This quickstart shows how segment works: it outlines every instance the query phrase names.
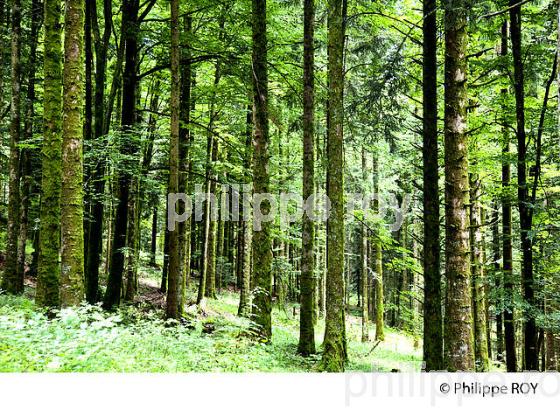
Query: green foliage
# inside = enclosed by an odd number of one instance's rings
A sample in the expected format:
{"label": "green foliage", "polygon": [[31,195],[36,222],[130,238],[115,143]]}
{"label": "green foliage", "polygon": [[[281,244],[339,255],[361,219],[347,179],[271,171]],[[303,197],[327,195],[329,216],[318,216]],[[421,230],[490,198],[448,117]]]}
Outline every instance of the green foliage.
{"label": "green foliage", "polygon": [[[51,320],[27,298],[0,294],[0,371],[7,372],[168,372],[211,371],[240,372],[251,371],[286,372],[317,371],[318,354],[306,359],[297,355],[298,317],[291,317],[280,311],[273,309],[273,344],[258,343],[251,335],[250,322],[246,319],[237,317],[237,294],[225,292],[218,300],[208,300],[208,311],[203,315],[197,315],[180,322],[163,320],[160,312],[133,307],[124,307],[113,313],[104,312],[99,306],[88,305],[60,310]],[[359,319],[353,315],[348,331],[350,359],[347,369],[362,370],[399,368],[406,370],[409,363],[416,370],[420,365],[420,353],[413,340],[404,334],[389,330],[386,341],[371,352],[372,345],[360,343]],[[319,322],[316,341],[319,345],[324,323]]]}

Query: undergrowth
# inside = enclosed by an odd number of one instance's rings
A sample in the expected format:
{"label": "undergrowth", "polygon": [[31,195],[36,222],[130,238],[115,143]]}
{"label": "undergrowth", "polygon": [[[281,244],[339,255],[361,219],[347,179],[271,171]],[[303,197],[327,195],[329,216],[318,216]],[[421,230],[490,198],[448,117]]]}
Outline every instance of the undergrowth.
{"label": "undergrowth", "polygon": [[[86,305],[76,308],[63,309],[50,318],[28,298],[0,295],[0,371],[9,372],[241,372],[253,371],[274,372],[308,372],[317,370],[324,327],[323,321],[319,319],[316,329],[317,354],[306,359],[296,354],[299,326],[298,317],[293,317],[293,307],[273,311],[273,342],[265,345],[252,337],[249,319],[236,317],[237,293],[223,292],[217,300],[209,300],[203,312],[190,309],[185,319],[180,322],[162,320],[162,311],[140,306],[125,306],[112,313],[105,312],[98,306]],[[374,342],[360,343],[359,318],[350,316],[347,329],[349,358],[347,369],[351,371],[390,371],[394,369],[419,371],[420,366],[420,353],[411,337],[389,329],[385,341],[373,349]]]}

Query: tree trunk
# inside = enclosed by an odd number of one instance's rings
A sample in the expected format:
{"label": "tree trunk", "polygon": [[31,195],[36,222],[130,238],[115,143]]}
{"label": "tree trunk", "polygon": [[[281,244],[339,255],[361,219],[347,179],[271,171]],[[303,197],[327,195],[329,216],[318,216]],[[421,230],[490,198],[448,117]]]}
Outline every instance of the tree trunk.
{"label": "tree trunk", "polygon": [[[304,68],[303,85],[304,89],[303,102],[304,106],[303,119],[303,187],[302,191],[304,202],[314,194],[314,67],[314,23],[315,9],[314,0],[304,0]],[[314,223],[310,216],[314,210],[308,209],[302,214],[302,249],[301,272],[300,313],[300,334],[298,348],[298,352],[304,356],[315,354],[314,312],[315,274],[314,248],[315,234]]]}
{"label": "tree trunk", "polygon": [[494,286],[495,284],[496,300],[495,306],[496,334],[496,360],[504,362],[504,346],[503,323],[503,311],[501,310],[504,302],[503,299],[503,282],[501,279],[500,253],[499,219],[498,202],[495,202],[493,206],[492,223],[492,238],[493,260],[493,270],[495,277]]}
{"label": "tree trunk", "polygon": [[126,287],[124,296],[124,300],[128,302],[134,302],[137,290],[137,271],[139,260],[139,227],[139,219],[141,196],[139,187],[140,181],[138,177],[134,176],[131,181],[130,196],[128,206],[128,218],[127,236],[126,275]]}
{"label": "tree trunk", "polygon": [[322,369],[331,372],[343,372],[347,358],[345,326],[344,281],[344,194],[343,174],[344,166],[343,141],[343,63],[344,29],[343,16],[344,0],[328,0],[328,75],[327,146],[327,194],[331,202],[331,210],[327,224],[327,250],[326,311],[325,334],[323,345]]}
{"label": "tree trunk", "polygon": [[[206,269],[206,279],[205,296],[214,299],[216,298],[216,246],[217,243],[216,238],[217,234],[216,230],[217,226],[218,208],[218,202],[216,193],[217,189],[216,178],[216,174],[213,168],[217,162],[219,147],[219,142],[217,138],[213,138],[211,161],[210,184],[210,188],[209,192],[213,199],[212,204],[209,209],[209,219],[207,241],[208,242],[207,247],[208,248],[207,255],[205,259]],[[213,120],[214,112],[212,108],[211,111],[210,132],[213,132]]]}
{"label": "tree trunk", "polygon": [[[34,106],[36,98],[35,92],[37,48],[39,30],[42,24],[42,14],[41,5],[38,0],[32,0],[31,7],[31,29],[29,43],[29,58],[27,62],[27,74],[28,82],[25,105],[26,114],[24,120],[23,136],[25,141],[31,141],[33,137],[33,128],[35,116]],[[32,171],[32,159],[33,151],[29,148],[23,148],[21,151],[21,159],[20,166],[21,172],[20,227],[18,241],[18,277],[23,277],[25,273],[26,245],[28,237],[29,212],[31,188],[33,178]]]}
{"label": "tree trunk", "polygon": [[[266,0],[252,0],[252,67],[254,112],[253,153],[253,189],[256,194],[265,195],[269,193],[269,141],[268,107],[267,32],[267,25]],[[272,290],[271,286],[272,276],[272,251],[270,231],[270,222],[263,222],[259,229],[255,229],[253,245],[253,296],[253,318],[256,331],[262,340],[270,341],[272,336],[271,315],[272,303],[271,298]],[[263,201],[261,208],[262,215],[266,215],[271,210],[269,201]]]}
{"label": "tree trunk", "polygon": [[65,53],[63,82],[63,135],[62,158],[61,245],[61,304],[66,305],[78,305],[84,298],[84,245],[83,222],[84,203],[83,199],[83,155],[82,151],[83,139],[83,131],[82,112],[84,100],[83,91],[83,65],[84,3],[80,0],[66,0],[65,19],[65,34],[64,47]]}
{"label": "tree trunk", "polygon": [[555,337],[553,332],[549,330],[545,331],[546,347],[545,370],[556,371],[557,369],[557,360],[555,343],[556,343]]}
{"label": "tree trunk", "polygon": [[426,371],[439,370],[444,369],[443,356],[443,326],[441,304],[440,245],[440,209],[438,181],[438,168],[437,89],[437,27],[436,0],[424,0],[423,5],[423,114],[423,200],[424,240],[423,265],[424,275],[424,332],[423,355]]}
{"label": "tree trunk", "polygon": [[246,140],[245,144],[244,161],[245,173],[244,178],[245,185],[243,189],[243,197],[241,201],[241,206],[242,214],[240,218],[242,228],[240,233],[242,245],[238,256],[240,265],[240,299],[238,311],[238,316],[248,316],[251,311],[251,265],[252,233],[252,223],[250,205],[249,201],[243,200],[251,193],[250,188],[251,176],[250,172],[252,165],[252,137],[253,109],[252,105],[248,105],[246,117]]}
{"label": "tree trunk", "polygon": [[158,219],[158,205],[157,200],[153,206],[152,215],[152,227],[151,231],[150,252],[150,266],[155,267],[157,266],[156,260],[157,250],[157,241]]}
{"label": "tree trunk", "polygon": [[514,84],[516,107],[517,142],[518,148],[517,162],[518,168],[518,203],[520,218],[520,226],[522,261],[521,275],[524,299],[529,309],[525,312],[524,329],[524,370],[538,370],[537,343],[537,331],[535,319],[529,308],[535,307],[534,294],[533,257],[531,233],[532,225],[532,210],[528,193],[527,168],[527,147],[525,125],[525,110],[524,101],[525,97],[524,84],[524,74],[523,59],[521,47],[521,6],[517,0],[510,0],[510,30],[514,70]]}
{"label": "tree trunk", "polygon": [[[186,40],[182,47],[181,58],[181,92],[180,111],[179,148],[179,165],[180,169],[179,180],[179,185],[181,192],[190,193],[189,185],[190,181],[189,172],[192,167],[192,163],[190,159],[190,150],[192,143],[193,135],[189,128],[193,102],[191,98],[192,80],[192,69],[189,48],[192,32],[192,16],[185,16],[183,20],[183,28]],[[181,286],[181,299],[185,302],[188,283],[191,273],[190,269],[191,251],[191,221],[189,220],[179,225],[179,244],[181,256],[182,283]],[[180,212],[184,212],[184,206],[181,202],[180,207]]]}
{"label": "tree trunk", "polygon": [[[368,233],[365,221],[361,225],[361,242],[360,250],[361,266],[360,272],[361,306],[361,341],[366,343],[369,339],[368,325],[369,320],[368,315],[368,276],[369,278],[368,269]],[[366,150],[364,146],[362,146],[362,180],[364,189],[367,185],[368,176]]]}
{"label": "tree trunk", "polygon": [[160,288],[161,293],[167,293],[167,282],[168,278],[169,260],[169,231],[167,227],[168,225],[168,220],[166,215],[164,231],[164,240],[163,255],[162,278]]}
{"label": "tree trunk", "polygon": [[486,299],[484,289],[483,235],[482,228],[483,222],[481,205],[479,199],[482,190],[480,186],[481,183],[477,174],[471,173],[470,178],[470,245],[472,288],[472,305],[474,332],[475,367],[476,371],[485,372],[489,370],[488,349],[486,326]]}
{"label": "tree trunk", "polygon": [[209,234],[211,223],[211,214],[213,206],[211,202],[211,172],[214,137],[212,133],[208,131],[207,136],[206,158],[205,187],[204,193],[205,197],[204,210],[204,223],[202,227],[202,250],[200,262],[200,272],[201,270],[197,300],[197,304],[201,304],[202,301],[207,294],[206,290],[208,269],[209,241]]}
{"label": "tree trunk", "polygon": [[[171,10],[171,98],[170,102],[171,118],[171,128],[169,162],[169,174],[168,193],[178,193],[179,189],[179,160],[180,142],[179,138],[180,130],[180,98],[181,90],[180,67],[180,58],[179,9],[179,0],[171,0],[170,4]],[[169,256],[168,279],[166,314],[168,318],[178,319],[182,312],[181,299],[180,301],[181,279],[180,258],[181,254],[179,246],[179,227],[176,222],[174,226],[168,227],[169,233]]]}
{"label": "tree trunk", "polygon": [[9,187],[8,210],[8,221],[6,241],[6,258],[1,288],[9,293],[16,294],[22,293],[24,289],[24,279],[22,273],[18,272],[18,240],[20,224],[20,158],[19,147],[21,128],[21,60],[21,0],[13,0],[11,12],[12,23],[11,42],[11,93],[10,116],[10,142],[9,165]]}
{"label": "tree trunk", "polygon": [[[86,300],[90,303],[96,303],[99,299],[99,268],[102,250],[104,205],[103,196],[105,192],[105,176],[106,158],[103,156],[98,159],[92,174],[93,184],[93,190],[91,198],[91,219],[88,230],[86,272]],[[109,124],[105,124],[105,89],[107,58],[107,52],[109,45],[112,22],[112,0],[103,0],[104,27],[103,36],[100,40],[95,34],[95,66],[94,121],[93,135],[96,142],[101,143]],[[94,33],[98,33],[97,12],[96,1],[87,2],[86,6],[91,8],[90,12]]]}
{"label": "tree trunk", "polygon": [[[505,308],[503,312],[504,340],[506,355],[506,366],[508,372],[515,372],[517,368],[513,302],[514,295],[513,282],[513,278],[512,233],[512,215],[511,200],[509,192],[509,188],[511,179],[510,160],[509,156],[510,150],[510,142],[509,131],[507,127],[507,110],[506,101],[508,90],[504,87],[501,91],[503,124],[502,127],[503,141],[502,154],[503,158],[502,167],[502,188],[504,193],[502,199],[502,225],[503,261],[503,288],[504,304]],[[501,56],[507,56],[508,33],[508,26],[507,21],[502,24],[501,33]],[[508,70],[505,69],[503,74],[508,76]]]}
{"label": "tree trunk", "polygon": [[[375,340],[384,340],[384,312],[385,314],[384,303],[385,294],[384,287],[383,260],[382,246],[379,237],[374,240],[373,249],[373,257],[375,269],[375,319],[376,329]],[[378,154],[374,153],[372,172],[373,176],[373,191],[374,195],[373,208],[373,212],[378,215],[379,211],[379,177]]]}
{"label": "tree trunk", "polygon": [[474,369],[474,358],[472,342],[473,332],[472,326],[469,246],[469,226],[468,207],[469,201],[467,120],[466,116],[467,92],[467,2],[463,0],[446,0],[445,5],[445,213],[446,245],[445,249],[447,286],[445,332],[446,368],[450,371],[469,371]]}
{"label": "tree trunk", "polygon": [[123,170],[117,173],[116,177],[118,181],[117,198],[110,262],[110,271],[103,303],[104,307],[108,309],[120,303],[123,273],[125,260],[126,238],[128,223],[128,209],[130,197],[130,187],[133,175],[131,170],[134,166],[134,162],[131,158],[136,151],[135,144],[123,141],[133,136],[136,119],[137,68],[138,46],[137,41],[139,0],[123,0],[122,30],[124,34],[125,48],[125,64],[123,78],[121,120],[122,135],[121,148],[122,154],[128,159],[123,161]]}
{"label": "tree trunk", "polygon": [[44,48],[49,51],[44,56],[44,109],[44,127],[42,153],[42,190],[40,213],[40,221],[38,275],[36,302],[39,306],[56,307],[60,304],[59,291],[60,263],[59,259],[60,245],[60,227],[61,221],[60,204],[62,173],[61,167],[62,155],[62,43],[61,39],[62,29],[59,18],[62,14],[60,0],[45,0],[45,21]]}

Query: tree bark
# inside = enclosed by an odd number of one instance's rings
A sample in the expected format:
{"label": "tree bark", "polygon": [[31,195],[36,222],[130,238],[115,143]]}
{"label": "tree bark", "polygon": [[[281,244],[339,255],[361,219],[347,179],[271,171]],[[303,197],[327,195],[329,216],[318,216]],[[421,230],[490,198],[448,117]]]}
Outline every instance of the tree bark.
{"label": "tree bark", "polygon": [[344,0],[328,0],[328,99],[327,120],[327,194],[331,203],[331,210],[327,224],[327,262],[326,293],[326,311],[325,334],[323,346],[322,368],[329,372],[340,372],[344,370],[347,357],[345,323],[345,309],[344,296],[345,292],[344,267],[344,190],[343,175],[344,165],[343,142],[343,74],[344,20]]}
{"label": "tree bark", "polygon": [[[192,32],[192,16],[185,16],[183,20],[183,28],[186,39],[181,52],[181,94],[180,109],[179,150],[179,164],[180,168],[179,181],[179,186],[182,192],[189,193],[190,191],[189,187],[190,181],[189,172],[192,167],[192,162],[190,158],[190,151],[193,139],[193,135],[189,127],[191,120],[191,113],[193,102],[191,98],[192,80],[193,76],[189,49]],[[186,301],[186,293],[191,272],[190,268],[191,254],[191,221],[187,220],[179,226],[179,244],[181,256],[182,284],[181,285],[181,300]],[[184,205],[180,204],[180,211],[184,212]]]}
{"label": "tree bark", "polygon": [[[305,202],[314,194],[314,67],[314,25],[315,7],[314,0],[304,0],[304,66],[303,85],[304,89],[303,102],[303,184],[302,193]],[[300,312],[300,332],[298,348],[298,352],[304,356],[315,354],[314,311],[315,276],[314,271],[315,266],[314,255],[315,227],[310,215],[313,209],[307,209],[302,216],[302,250],[301,273]]]}
{"label": "tree bark", "polygon": [[[502,152],[502,188],[503,192],[502,201],[502,227],[503,267],[503,290],[504,304],[505,308],[503,312],[504,340],[506,355],[506,366],[508,372],[515,372],[517,368],[513,302],[514,295],[513,282],[513,278],[512,233],[512,217],[511,198],[509,190],[511,180],[510,157],[510,139],[506,115],[508,108],[506,105],[506,101],[508,90],[504,87],[501,91],[503,124],[502,127],[503,143]],[[508,24],[506,20],[502,25],[501,32],[501,56],[504,57],[508,54],[507,48],[508,44]],[[508,76],[508,69],[504,68],[504,75]]]}
{"label": "tree bark", "polygon": [[[43,20],[42,5],[38,0],[32,0],[31,7],[31,30],[29,40],[29,57],[27,63],[27,75],[28,81],[25,105],[26,114],[24,120],[23,136],[25,141],[31,141],[33,137],[33,128],[35,117],[35,103],[36,97],[35,88],[37,65],[36,66],[38,37]],[[21,171],[20,226],[18,241],[18,277],[23,277],[25,272],[26,247],[28,236],[29,213],[31,188],[33,179],[32,168],[33,150],[29,148],[22,148],[21,153],[20,167]]]}
{"label": "tree bark", "polygon": [[[214,205],[209,207],[209,219],[207,241],[208,242],[207,247],[208,248],[207,255],[205,259],[206,269],[206,279],[205,296],[214,299],[216,298],[216,255],[217,243],[216,238],[217,234],[216,230],[217,226],[218,208],[218,197],[216,194],[217,189],[216,174],[213,168],[217,162],[219,147],[219,142],[217,138],[213,138],[211,160],[210,185],[209,194],[213,197]],[[211,119],[210,132],[213,132],[213,117],[214,113],[212,108],[211,113]]]}
{"label": "tree bark", "polygon": [[492,241],[493,263],[493,270],[495,277],[494,285],[496,294],[495,312],[496,330],[496,360],[504,362],[504,346],[503,323],[503,311],[501,310],[504,302],[503,299],[503,281],[501,277],[502,272],[499,260],[500,260],[499,212],[498,208],[499,204],[497,201],[493,204],[492,223]]}
{"label": "tree bark", "polygon": [[[248,316],[251,311],[251,265],[252,233],[252,221],[251,216],[250,203],[240,198],[242,214],[240,218],[241,226],[241,230],[240,234],[242,243],[238,257],[240,265],[240,299],[238,311],[238,316]],[[246,116],[246,137],[244,157],[244,162],[245,172],[244,179],[245,185],[243,190],[243,197],[250,194],[249,190],[251,179],[250,171],[252,167],[252,135],[253,113],[253,106],[248,104]]]}
{"label": "tree bark", "polygon": [[61,213],[61,304],[66,305],[78,305],[84,298],[84,250],[83,215],[84,211],[83,180],[83,130],[82,113],[84,101],[83,88],[83,61],[84,5],[81,0],[66,0],[64,49],[65,53],[63,79],[63,135],[62,158],[62,190]]}
{"label": "tree bark", "polygon": [[[361,236],[360,256],[361,260],[360,273],[361,307],[361,341],[365,342],[369,341],[368,322],[369,322],[368,313],[368,284],[369,280],[368,257],[368,233],[366,223],[361,223]],[[366,147],[362,146],[362,181],[364,189],[367,185],[368,177],[367,160],[365,148]]]}
{"label": "tree bark", "polygon": [[424,281],[424,330],[423,357],[426,371],[439,370],[444,369],[443,356],[443,326],[441,302],[440,247],[440,207],[438,181],[439,177],[438,169],[437,88],[437,27],[436,0],[424,0],[423,5],[423,114],[423,194],[424,246],[423,259]]}
{"label": "tree bark", "polygon": [[60,266],[59,256],[60,246],[60,203],[62,172],[61,168],[62,154],[62,31],[60,22],[61,4],[58,0],[45,0],[44,31],[44,48],[48,51],[44,55],[44,86],[43,105],[44,125],[42,155],[42,193],[40,211],[40,222],[38,272],[36,296],[36,302],[39,306],[56,307],[60,305],[59,288]]}
{"label": "tree bark", "polygon": [[[375,319],[376,329],[375,340],[384,340],[384,316],[385,312],[384,303],[385,298],[384,283],[383,260],[383,255],[381,243],[379,237],[374,240],[373,249],[373,257],[375,269]],[[378,154],[374,153],[372,172],[373,176],[373,191],[374,195],[373,208],[373,212],[377,215],[379,212],[379,173]]]}
{"label": "tree bark", "polygon": [[[530,202],[527,175],[527,147],[525,125],[525,102],[523,57],[521,47],[521,5],[515,0],[510,0],[510,31],[512,48],[514,75],[514,86],[516,106],[517,143],[518,147],[517,163],[518,167],[518,203],[520,218],[520,226],[522,261],[521,275],[524,300],[529,308],[535,306],[534,293],[533,262],[533,257],[531,233],[532,225],[532,208]],[[537,331],[535,319],[532,313],[528,309],[525,313],[524,330],[524,345],[523,352],[524,360],[523,369],[528,370],[538,370],[537,339]]]}
{"label": "tree bark", "polygon": [[467,2],[463,0],[446,0],[445,5],[445,185],[445,214],[446,244],[445,248],[447,288],[445,328],[445,352],[446,368],[450,371],[469,371],[474,369],[473,334],[471,308],[470,262],[469,255],[469,224],[468,209],[469,201],[467,116],[466,107],[468,98],[467,93]]}
{"label": "tree bark", "polygon": [[[99,299],[99,268],[102,250],[104,205],[103,196],[105,192],[105,175],[106,158],[103,156],[98,159],[92,174],[93,183],[91,201],[91,219],[88,230],[86,272],[86,300],[90,303],[96,303]],[[112,0],[103,0],[104,29],[102,39],[98,38],[97,12],[96,1],[88,2],[86,6],[91,8],[90,12],[95,40],[95,70],[94,115],[94,123],[93,136],[96,142],[102,143],[102,138],[105,134],[106,127],[105,120],[105,91],[107,56],[111,32],[112,18]]]}
{"label": "tree bark", "polygon": [[[171,128],[169,162],[169,174],[168,193],[177,193],[179,189],[179,158],[180,142],[179,138],[180,130],[180,96],[181,90],[180,67],[180,57],[179,16],[179,0],[171,0],[170,4],[171,10],[171,98],[170,102],[171,118]],[[179,239],[179,227],[176,222],[174,228],[169,230],[169,261],[166,315],[168,318],[179,319],[182,309],[180,303],[181,277]]]}
{"label": "tree bark", "polygon": [[8,221],[6,243],[6,258],[1,287],[8,293],[19,294],[24,291],[24,279],[22,273],[18,272],[18,240],[20,224],[20,154],[18,145],[21,137],[21,24],[21,0],[13,0],[11,12],[12,23],[11,42],[11,93],[10,116],[10,138],[9,173]]}
{"label": "tree bark", "polygon": [[[265,195],[270,192],[269,185],[269,142],[270,144],[268,117],[268,94],[267,23],[266,0],[252,0],[252,66],[254,117],[253,148],[253,189],[256,194]],[[270,232],[270,222],[263,222],[259,230],[255,230],[252,243],[253,249],[253,317],[255,328],[261,339],[270,342],[272,334],[271,318],[272,300],[272,248]],[[261,204],[261,211],[264,216],[270,212],[270,204],[267,200]]]}
{"label": "tree bark", "polygon": [[120,303],[122,282],[125,260],[126,238],[128,223],[128,209],[130,197],[130,187],[133,177],[134,161],[131,159],[136,151],[135,144],[123,141],[133,137],[136,120],[137,67],[138,47],[137,41],[138,29],[138,16],[139,0],[123,0],[122,30],[125,43],[125,64],[123,78],[121,120],[122,138],[121,145],[121,151],[126,160],[123,160],[122,169],[116,176],[118,181],[117,198],[118,203],[116,207],[113,236],[111,247],[110,268],[108,281],[103,303],[104,307],[108,309]]}
{"label": "tree bark", "polygon": [[470,177],[470,245],[472,288],[472,305],[474,332],[475,367],[476,371],[485,372],[489,370],[488,348],[486,322],[486,298],[484,288],[484,270],[483,249],[484,249],[482,228],[483,224],[482,209],[479,198],[482,190],[480,185],[481,183],[477,174],[471,172]]}

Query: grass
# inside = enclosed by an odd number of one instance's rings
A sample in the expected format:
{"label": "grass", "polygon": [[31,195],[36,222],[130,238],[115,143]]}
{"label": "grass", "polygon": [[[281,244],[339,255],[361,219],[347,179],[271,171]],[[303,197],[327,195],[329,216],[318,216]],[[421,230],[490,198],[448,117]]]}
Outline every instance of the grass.
{"label": "grass", "polygon": [[[299,317],[293,317],[293,305],[283,310],[273,309],[273,344],[260,343],[250,336],[250,321],[236,316],[238,295],[232,291],[223,292],[217,300],[209,300],[201,313],[193,306],[187,309],[187,319],[180,323],[163,320],[161,310],[150,308],[146,305],[126,306],[113,313],[107,313],[97,306],[84,306],[73,309],[64,309],[51,320],[35,306],[29,295],[20,297],[0,295],[0,372],[262,372],[317,372],[320,354],[305,359],[296,353],[299,330]],[[394,369],[405,371],[420,371],[421,353],[413,337],[392,329],[386,329],[386,339],[373,350],[374,342],[360,343],[360,318],[349,314],[347,331],[349,360],[347,366],[347,371],[390,371]],[[319,350],[324,330],[324,320],[319,320],[316,327],[316,342]],[[372,325],[370,336],[375,333]]]}

